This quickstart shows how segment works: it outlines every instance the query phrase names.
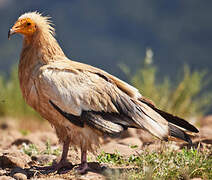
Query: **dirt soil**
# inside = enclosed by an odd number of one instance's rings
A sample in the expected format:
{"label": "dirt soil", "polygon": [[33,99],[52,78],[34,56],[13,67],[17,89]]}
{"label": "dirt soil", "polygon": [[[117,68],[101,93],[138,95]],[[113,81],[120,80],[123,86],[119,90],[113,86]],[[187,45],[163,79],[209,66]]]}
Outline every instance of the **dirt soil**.
{"label": "dirt soil", "polygon": [[[37,170],[37,167],[45,166],[58,161],[60,157],[61,147],[56,136],[53,128],[48,123],[44,122],[40,123],[40,122],[27,119],[20,121],[9,118],[4,118],[0,120],[0,180],[8,180],[17,179],[22,180],[26,179],[39,180],[48,180],[77,179],[96,179],[107,179],[104,174],[108,170],[114,170],[118,168],[126,168],[124,167],[115,167],[111,165],[97,163],[96,156],[97,155],[89,154],[89,166],[94,170],[80,176],[75,169],[79,165],[80,161],[79,151],[70,148],[68,158],[70,165],[67,169],[58,173],[54,172]],[[141,130],[130,129],[119,138],[115,139],[104,138],[102,147],[98,150],[97,154],[103,151],[107,153],[119,152],[122,155],[129,156],[133,154],[138,154],[145,148],[149,148],[150,150],[161,149],[161,142],[157,140],[147,133]],[[211,146],[212,142],[212,116],[208,116],[200,120],[200,132],[198,136],[193,137],[193,143],[195,147],[205,143],[206,146]],[[187,145],[181,142],[164,143],[175,150]],[[32,146],[33,143],[36,146]],[[131,148],[133,146],[136,148]]]}

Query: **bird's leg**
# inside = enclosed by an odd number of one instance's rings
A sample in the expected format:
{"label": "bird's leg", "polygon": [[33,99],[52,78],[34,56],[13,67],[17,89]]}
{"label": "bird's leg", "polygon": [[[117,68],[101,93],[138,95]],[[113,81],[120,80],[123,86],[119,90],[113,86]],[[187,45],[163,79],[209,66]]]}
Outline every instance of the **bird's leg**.
{"label": "bird's leg", "polygon": [[89,169],[89,167],[87,161],[87,150],[85,150],[81,149],[81,163],[77,169],[80,174],[85,174]]}
{"label": "bird's leg", "polygon": [[68,140],[64,142],[63,146],[63,150],[61,158],[61,160],[59,161],[60,162],[55,165],[57,170],[61,169],[59,168],[68,167],[66,166],[71,165],[67,162],[67,158],[69,147],[70,141]]}
{"label": "bird's leg", "polygon": [[70,167],[71,165],[72,164],[67,162],[67,158],[69,147],[70,141],[68,140],[64,142],[63,146],[63,150],[62,154],[61,159],[59,162],[59,163],[54,164],[51,166],[41,167],[37,169],[41,170],[46,170],[57,171],[61,169],[61,168]]}

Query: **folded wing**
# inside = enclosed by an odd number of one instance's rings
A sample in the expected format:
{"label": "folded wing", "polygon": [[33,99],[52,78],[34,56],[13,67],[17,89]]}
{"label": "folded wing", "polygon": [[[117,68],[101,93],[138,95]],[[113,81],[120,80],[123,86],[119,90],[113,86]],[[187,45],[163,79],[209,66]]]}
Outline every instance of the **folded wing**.
{"label": "folded wing", "polygon": [[[135,98],[141,96],[136,89],[126,83],[122,83],[122,81],[106,73],[95,68],[90,68],[90,66],[81,67],[71,64],[58,66],[58,64],[50,64],[42,68],[40,75],[40,85],[42,85],[42,91],[48,96],[49,102],[58,111],[75,125],[78,124],[82,127],[84,123],[91,127],[98,129],[100,131],[110,135],[115,135],[129,127],[141,128],[145,129],[160,139],[166,139],[168,135],[168,122],[161,116],[146,104],[139,101]],[[77,120],[81,122],[76,123]]]}

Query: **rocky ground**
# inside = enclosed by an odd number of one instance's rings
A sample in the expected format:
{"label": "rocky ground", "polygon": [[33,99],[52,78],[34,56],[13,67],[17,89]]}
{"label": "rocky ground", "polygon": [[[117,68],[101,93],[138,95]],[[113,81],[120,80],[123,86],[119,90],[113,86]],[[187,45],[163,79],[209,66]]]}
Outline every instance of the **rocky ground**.
{"label": "rocky ground", "polygon": [[[70,164],[70,168],[64,172],[57,173],[46,171],[42,171],[36,170],[36,167],[40,167],[45,165],[49,165],[59,160],[61,151],[61,147],[55,134],[53,129],[46,123],[40,123],[30,120],[32,121],[27,120],[19,121],[8,118],[0,119],[0,180],[18,179],[22,180],[27,179],[51,180],[70,179],[106,179],[104,171],[110,169],[112,170],[118,168],[107,164],[106,165],[97,163],[96,156],[89,153],[89,165],[95,170],[84,175],[78,175],[75,169],[80,162],[79,155],[80,153],[70,148],[68,159],[73,165]],[[97,154],[103,151],[109,153],[119,152],[122,156],[129,156],[133,154],[138,154],[144,148],[148,148],[151,150],[161,148],[161,143],[146,132],[140,130],[130,129],[127,133],[123,134],[119,139],[105,139],[101,148]],[[200,122],[200,135],[193,137],[194,146],[199,146],[203,145],[206,147],[212,145],[212,116],[204,117]],[[176,150],[181,148],[187,144],[179,142],[177,143],[166,143],[165,146],[168,146]]]}

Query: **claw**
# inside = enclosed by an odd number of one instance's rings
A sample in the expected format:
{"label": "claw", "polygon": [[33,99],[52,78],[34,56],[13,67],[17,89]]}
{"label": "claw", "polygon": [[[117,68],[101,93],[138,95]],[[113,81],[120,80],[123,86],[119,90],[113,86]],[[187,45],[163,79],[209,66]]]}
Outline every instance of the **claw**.
{"label": "claw", "polygon": [[86,174],[87,172],[87,171],[91,170],[90,167],[89,168],[87,161],[86,163],[80,164],[79,167],[76,168],[76,170],[77,170],[79,174]]}
{"label": "claw", "polygon": [[68,170],[72,169],[73,167],[74,166],[70,163],[68,162],[64,162],[62,161],[56,164],[54,164],[51,166],[40,167],[36,167],[36,170],[46,171],[55,172],[57,171],[58,173],[62,171],[63,169]]}

